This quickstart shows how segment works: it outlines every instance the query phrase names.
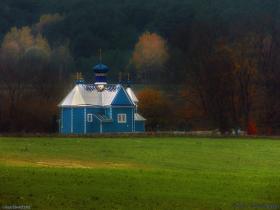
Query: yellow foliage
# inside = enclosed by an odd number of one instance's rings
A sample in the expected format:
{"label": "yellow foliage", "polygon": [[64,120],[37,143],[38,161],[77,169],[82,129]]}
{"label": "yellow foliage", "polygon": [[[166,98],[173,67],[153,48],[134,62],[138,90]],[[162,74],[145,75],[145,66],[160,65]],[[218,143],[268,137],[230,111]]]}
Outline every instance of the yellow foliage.
{"label": "yellow foliage", "polygon": [[37,46],[37,48],[43,50],[48,56],[51,52],[51,49],[47,40],[40,34],[35,38],[34,44],[36,48]]}
{"label": "yellow foliage", "polygon": [[57,13],[55,14],[45,14],[41,16],[39,21],[36,25],[37,30],[40,32],[47,26],[52,24],[56,22],[58,22],[64,19],[64,17]]}
{"label": "yellow foliage", "polygon": [[32,46],[34,41],[34,38],[31,32],[31,31],[30,27],[26,27],[28,26],[21,28],[19,31],[19,43],[21,43],[24,50],[25,49],[26,49]]}
{"label": "yellow foliage", "polygon": [[19,29],[15,27],[13,27],[10,32],[7,33],[4,38],[2,45],[2,50],[6,51],[7,52],[11,52],[17,54],[22,54],[24,53],[26,49],[30,48],[33,44],[34,38],[29,27],[24,27]]}
{"label": "yellow foliage", "polygon": [[47,40],[40,34],[36,35],[33,35],[31,30],[30,27],[25,26],[27,27],[18,28],[14,27],[5,35],[1,48],[2,52],[13,58],[16,58],[22,56],[31,49],[35,48],[44,51],[45,54],[48,55],[50,54],[51,50]]}
{"label": "yellow foliage", "polygon": [[1,50],[6,52],[6,54],[8,57],[12,57],[14,58],[18,57],[18,56],[20,53],[20,47],[18,43],[16,41],[12,40],[8,42],[7,42],[3,45],[1,46],[3,46]]}
{"label": "yellow foliage", "polygon": [[138,97],[140,102],[142,102],[138,105],[141,106],[138,108],[143,109],[148,109],[146,108],[153,109],[157,109],[157,107],[161,106],[165,102],[164,98],[161,93],[160,91],[152,89],[147,88],[138,93]]}
{"label": "yellow foliage", "polygon": [[257,61],[256,59],[258,51],[259,53],[258,46],[255,44],[258,43],[260,38],[257,35],[251,34],[233,44],[232,51],[233,59],[235,63],[236,71],[239,73],[243,73],[241,72],[248,74],[252,76],[256,75],[257,69]]}
{"label": "yellow foliage", "polygon": [[146,67],[149,66],[160,66],[164,64],[168,58],[168,51],[167,47],[166,42],[163,38],[155,33],[146,32],[142,35],[141,35],[135,47],[132,58],[132,62],[138,70]]}

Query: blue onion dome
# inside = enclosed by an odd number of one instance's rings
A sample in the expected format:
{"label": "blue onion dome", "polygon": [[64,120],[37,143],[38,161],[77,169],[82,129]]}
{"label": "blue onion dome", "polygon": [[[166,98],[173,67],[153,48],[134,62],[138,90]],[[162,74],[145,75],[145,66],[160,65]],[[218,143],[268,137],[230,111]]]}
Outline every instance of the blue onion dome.
{"label": "blue onion dome", "polygon": [[101,63],[98,64],[93,67],[94,72],[97,73],[107,73],[109,70],[108,66],[105,65]]}

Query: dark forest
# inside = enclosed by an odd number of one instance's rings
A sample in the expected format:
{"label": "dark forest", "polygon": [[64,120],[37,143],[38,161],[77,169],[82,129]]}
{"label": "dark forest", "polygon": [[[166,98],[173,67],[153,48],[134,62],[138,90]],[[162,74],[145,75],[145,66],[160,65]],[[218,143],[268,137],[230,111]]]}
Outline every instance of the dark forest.
{"label": "dark forest", "polygon": [[139,109],[147,119],[147,131],[179,130],[183,131],[200,130],[218,130],[223,133],[230,133],[241,129],[251,134],[275,135],[280,133],[280,23],[279,1],[243,0],[198,0],[141,0],[107,0],[106,4],[100,0],[1,0],[0,8],[0,132],[57,132],[58,110],[57,105],[74,84],[76,72],[81,72],[88,83],[94,80],[92,66],[99,62],[99,49],[102,49],[102,61],[110,67],[109,80],[113,83],[127,83],[127,74],[131,75],[132,85],[140,100]]}

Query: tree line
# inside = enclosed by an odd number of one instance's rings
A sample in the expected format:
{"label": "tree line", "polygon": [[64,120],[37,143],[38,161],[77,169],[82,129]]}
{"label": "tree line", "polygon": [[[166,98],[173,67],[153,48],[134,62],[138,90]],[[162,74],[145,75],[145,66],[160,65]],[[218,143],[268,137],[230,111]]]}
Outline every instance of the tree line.
{"label": "tree line", "polygon": [[[265,134],[275,134],[279,132],[280,116],[278,112],[280,104],[280,98],[278,93],[280,76],[278,68],[279,44],[279,2],[250,0],[245,3],[241,1],[177,1],[158,0],[150,1],[132,1],[124,0],[121,4],[111,0],[104,4],[99,1],[77,0],[54,2],[56,1],[43,1],[23,0],[21,1],[1,1],[0,7],[3,26],[0,32],[1,43],[0,62],[1,77],[0,82],[0,99],[6,103],[0,103],[0,128],[1,132],[16,131],[47,132],[56,130],[56,122],[58,114],[56,106],[73,84],[73,76],[77,71],[82,72],[88,83],[93,81],[92,65],[98,62],[98,49],[102,48],[104,62],[112,68],[109,77],[113,83],[119,80],[119,71],[124,75],[129,73],[133,82],[140,85],[135,86],[140,100],[139,109],[148,120],[147,125],[148,130],[173,130],[218,129],[223,133],[240,130],[251,130]],[[17,15],[10,15],[15,11]]]}
{"label": "tree line", "polygon": [[48,40],[42,36],[40,31],[44,25],[45,15],[37,24],[31,27],[27,26],[20,28],[14,27],[5,35],[0,48],[0,89],[1,87],[0,96],[1,100],[0,107],[0,128],[1,132],[20,131],[32,132],[39,131],[37,132],[57,131],[57,114],[56,107],[57,101],[65,91],[69,85],[69,81],[70,77],[69,73],[73,65],[73,58],[67,46],[63,45],[58,45],[54,47],[50,46]]}
{"label": "tree line", "polygon": [[[198,43],[194,40],[190,42],[191,47],[186,51],[181,51],[183,57],[175,57],[174,59],[181,59],[180,74],[170,75],[170,67],[175,61],[171,58],[162,62],[161,52],[166,51],[165,47],[154,48],[149,49],[159,56],[150,61],[152,52],[147,53],[144,46],[151,46],[143,41],[143,37],[152,36],[146,33],[140,38],[133,55],[132,62],[136,63],[136,69],[140,67],[140,72],[152,71],[149,74],[150,84],[157,82],[156,78],[161,75],[164,79],[159,81],[160,86],[164,92],[151,88],[144,90],[139,94],[141,99],[140,110],[142,108],[147,115],[157,120],[152,121],[148,121],[152,129],[158,128],[165,129],[171,128],[175,129],[180,127],[180,121],[184,124],[199,127],[218,129],[223,133],[235,132],[236,133],[240,130],[254,130],[255,135],[259,127],[259,133],[266,134],[275,134],[279,133],[280,119],[279,115],[280,99],[278,92],[280,75],[278,67],[280,49],[278,44],[279,30],[274,34],[263,34],[251,33],[245,34],[233,40],[230,40],[223,37],[219,37],[213,41],[207,36],[201,37],[196,35],[195,39],[199,39]],[[177,77],[172,81],[177,81],[174,88],[170,88],[173,84],[168,84],[172,76]],[[141,81],[147,81],[146,73]],[[210,36],[211,30],[206,32]],[[147,58],[142,54],[148,54]],[[158,40],[163,40],[159,36]],[[150,42],[148,38],[145,42]],[[137,46],[142,43],[142,47]],[[140,56],[135,56],[136,52]],[[154,62],[156,58],[159,62]],[[170,123],[173,119],[174,124]],[[180,77],[183,72],[184,76]],[[139,61],[142,65],[138,65]],[[162,110],[159,115],[159,110]]]}

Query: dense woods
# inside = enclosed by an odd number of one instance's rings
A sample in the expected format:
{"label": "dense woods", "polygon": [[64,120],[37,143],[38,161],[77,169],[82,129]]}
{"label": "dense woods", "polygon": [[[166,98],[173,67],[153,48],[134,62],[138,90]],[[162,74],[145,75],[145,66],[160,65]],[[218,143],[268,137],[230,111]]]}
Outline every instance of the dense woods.
{"label": "dense woods", "polygon": [[98,62],[98,52],[101,47],[103,54],[103,62],[110,66],[109,80],[114,83],[118,81],[120,72],[124,75],[130,74],[141,101],[139,108],[143,115],[147,117],[147,130],[185,130],[218,129],[223,133],[246,129],[252,134],[279,134],[280,130],[280,73],[279,69],[280,53],[280,14],[278,1],[251,0],[245,1],[216,0],[212,1],[197,0],[145,0],[141,1],[123,0],[109,0],[105,3],[100,0],[40,0],[2,0],[0,4],[0,39],[1,43],[0,60],[0,132],[16,131],[35,132],[55,132],[57,127],[57,104],[73,85],[73,75],[77,72],[82,72],[87,82],[93,82],[92,66]]}

